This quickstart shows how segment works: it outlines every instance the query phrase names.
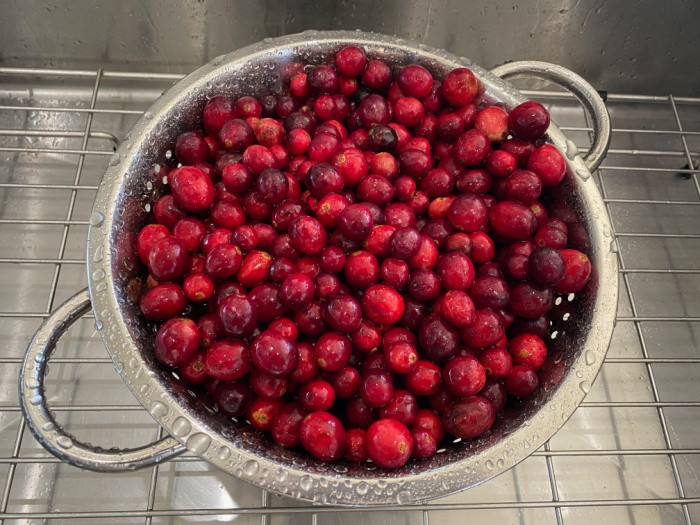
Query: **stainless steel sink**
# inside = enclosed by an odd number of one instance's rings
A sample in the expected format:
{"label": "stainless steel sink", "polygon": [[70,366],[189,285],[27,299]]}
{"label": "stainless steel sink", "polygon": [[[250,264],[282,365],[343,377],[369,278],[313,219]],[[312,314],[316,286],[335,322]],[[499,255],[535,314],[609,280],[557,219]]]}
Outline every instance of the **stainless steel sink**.
{"label": "stainless steel sink", "polygon": [[[387,523],[394,524],[463,523],[543,523],[688,524],[700,521],[700,201],[700,99],[686,96],[697,92],[698,78],[666,85],[649,81],[610,84],[607,102],[613,125],[612,150],[596,176],[613,222],[622,271],[617,325],[607,359],[583,406],[550,442],[517,467],[472,490],[422,506],[344,510],[315,507],[269,494],[187,456],[152,469],[115,475],[86,472],[60,463],[33,440],[20,417],[17,396],[19,362],[27,342],[48,312],[86,284],[84,257],[88,218],[97,186],[115,145],[145,108],[181,74],[145,58],[133,65],[104,56],[71,62],[69,53],[54,58],[68,69],[48,68],[44,58],[13,57],[3,50],[0,76],[0,512],[6,523],[204,523],[236,519],[236,523]],[[106,446],[136,446],[157,438],[158,427],[125,387],[105,353],[90,316],[73,326],[61,342],[48,375],[48,395],[60,421],[79,438]],[[589,126],[576,100],[539,85],[530,95],[548,105],[556,121],[581,150],[590,145]],[[427,22],[429,36],[457,3],[435,2]],[[261,5],[261,15],[273,21],[274,7],[306,9],[296,3],[271,1]],[[405,23],[380,30],[411,35],[420,22],[401,19]],[[159,2],[138,3],[151,14],[154,28],[163,23],[154,11]],[[136,9],[135,26],[147,22]],[[206,62],[208,55],[186,58]],[[638,56],[649,65],[655,57]],[[166,45],[162,34],[156,47]],[[221,7],[204,2],[213,11]]]}

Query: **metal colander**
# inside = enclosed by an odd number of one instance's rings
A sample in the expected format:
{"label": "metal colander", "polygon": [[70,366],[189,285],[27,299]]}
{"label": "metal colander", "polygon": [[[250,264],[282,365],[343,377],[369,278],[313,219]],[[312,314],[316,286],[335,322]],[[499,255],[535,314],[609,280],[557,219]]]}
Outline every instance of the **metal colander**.
{"label": "metal colander", "polygon": [[[273,492],[325,504],[356,505],[416,502],[444,496],[481,483],[520,462],[547,441],[573,413],[587,393],[600,368],[612,335],[617,299],[617,260],[609,220],[591,173],[603,159],[610,140],[610,126],[606,108],[592,87],[567,69],[539,62],[508,63],[491,72],[452,54],[381,35],[340,31],[336,32],[310,32],[264,41],[215,59],[169,88],[133,127],[113,157],[101,183],[90,219],[87,258],[89,287],[63,304],[41,327],[27,349],[20,378],[20,400],[30,428],[39,441],[56,456],[79,467],[101,471],[119,471],[151,466],[188,450],[233,475]],[[544,197],[551,213],[567,221],[571,244],[589,255],[594,269],[590,284],[583,293],[558,298],[552,315],[556,337],[550,343],[550,359],[541,372],[540,389],[517,409],[504,412],[488,434],[470,442],[455,440],[426,462],[409,462],[404,468],[388,471],[370,464],[322,463],[294,450],[282,449],[244,423],[234,423],[217,413],[206,396],[196,395],[170,371],[156,363],[152,354],[154,327],[144,321],[128,295],[128,282],[139,272],[135,244],[136,235],[148,219],[150,206],[164,186],[163,174],[155,167],[167,159],[179,134],[199,126],[203,107],[213,95],[260,95],[281,91],[284,68],[294,60],[314,65],[327,62],[337,50],[350,43],[364,47],[370,58],[381,58],[395,68],[408,63],[420,63],[439,78],[455,67],[470,67],[485,89],[481,99],[513,107],[526,98],[498,76],[526,74],[558,83],[574,93],[593,117],[595,141],[584,159],[554,124],[549,127],[548,138],[565,156],[568,169],[564,184]],[[135,396],[171,436],[135,450],[104,450],[71,437],[56,423],[45,401],[43,384],[46,366],[59,336],[92,305],[98,328],[117,369]]]}

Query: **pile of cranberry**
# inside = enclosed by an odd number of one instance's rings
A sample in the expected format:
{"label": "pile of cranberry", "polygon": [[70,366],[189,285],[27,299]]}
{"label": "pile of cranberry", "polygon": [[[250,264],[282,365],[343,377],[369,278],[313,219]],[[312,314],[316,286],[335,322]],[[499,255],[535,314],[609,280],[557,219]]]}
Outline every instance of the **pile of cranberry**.
{"label": "pile of cranberry", "polygon": [[424,68],[414,63],[393,71],[383,60],[368,60],[363,49],[348,45],[334,55],[334,65],[289,65],[284,93],[262,97],[213,97],[203,110],[203,130],[184,133],[176,140],[176,167],[164,168],[170,193],[159,197],[152,210],[155,222],[144,227],[137,237],[137,252],[150,273],[139,302],[144,318],[159,322],[153,352],[158,360],[191,385],[204,385],[222,414],[267,433],[280,447],[303,447],[312,457],[326,461],[373,462],[383,468],[399,468],[411,458],[425,460],[435,454],[444,440],[473,439],[487,432],[508,401],[530,396],[538,386],[538,370],[545,364],[550,327],[548,316],[556,295],[581,291],[590,277],[591,265],[585,254],[567,247],[567,223],[549,215],[539,199],[543,190],[561,183],[566,167],[560,152],[542,140],[551,119],[542,104],[527,101],[509,111],[481,100],[479,80],[466,68],[453,69],[439,82]]}

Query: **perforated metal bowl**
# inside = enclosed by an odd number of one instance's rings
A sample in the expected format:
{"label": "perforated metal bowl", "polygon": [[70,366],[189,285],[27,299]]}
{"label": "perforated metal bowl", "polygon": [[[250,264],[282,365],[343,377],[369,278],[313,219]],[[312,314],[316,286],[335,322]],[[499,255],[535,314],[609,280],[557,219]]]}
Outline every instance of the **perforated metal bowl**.
{"label": "perforated metal bowl", "polygon": [[[560,314],[569,321],[557,320],[558,337],[551,342],[551,358],[541,373],[541,388],[516,411],[506,412],[486,435],[474,441],[452,443],[427,462],[410,462],[404,468],[392,471],[348,463],[324,464],[295,451],[282,449],[245,424],[234,424],[214,411],[204,396],[195,397],[172,373],[155,362],[152,355],[153,331],[127,297],[127,284],[137,270],[135,235],[148,219],[147,206],[163,186],[162,176],[153,169],[165,159],[179,133],[199,126],[204,103],[214,95],[260,95],[280,90],[283,67],[293,60],[315,65],[326,61],[342,46],[352,44],[363,46],[371,58],[381,58],[395,67],[408,63],[421,63],[438,78],[454,67],[469,66],[485,88],[482,99],[512,107],[526,98],[497,76],[461,57],[382,35],[347,32],[308,32],[263,42],[215,59],[174,85],[143,115],[120,145],[103,177],[90,219],[87,259],[89,286],[60,307],[40,328],[27,350],[20,380],[21,404],[28,423],[36,438],[56,456],[74,465],[92,470],[113,471],[141,468],[173,457],[186,449],[239,478],[275,492],[327,504],[356,505],[416,502],[450,494],[481,483],[518,463],[548,440],[577,409],[598,373],[611,338],[617,301],[617,265],[609,221],[591,174],[604,155],[609,142],[610,126],[605,107],[595,91],[581,78],[558,66],[534,62],[506,64],[493,72],[504,76],[524,73],[552,80],[571,89],[592,115],[596,136],[585,160],[554,125],[550,126],[548,138],[565,156],[568,170],[564,185],[548,197],[552,212],[568,221],[572,243],[589,255],[594,269],[590,285],[570,302],[565,296]],[[47,362],[57,340],[69,324],[89,309],[91,302],[99,329],[117,370],[137,398],[171,436],[138,449],[105,451],[81,442],[61,429],[50,413],[43,394],[43,381]]]}

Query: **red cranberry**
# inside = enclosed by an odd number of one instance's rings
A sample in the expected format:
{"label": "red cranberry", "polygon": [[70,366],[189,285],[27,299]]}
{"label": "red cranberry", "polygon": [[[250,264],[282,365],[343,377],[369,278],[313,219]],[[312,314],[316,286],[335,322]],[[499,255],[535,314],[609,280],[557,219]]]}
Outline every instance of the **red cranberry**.
{"label": "red cranberry", "polygon": [[345,414],[348,421],[352,426],[359,427],[365,429],[374,421],[376,420],[376,415],[375,410],[366,405],[359,396],[351,399],[347,402]]}
{"label": "red cranberry", "polygon": [[528,397],[534,393],[539,383],[537,375],[530,367],[521,365],[517,366],[514,366],[511,372],[506,378],[504,383],[505,387],[509,394],[515,397],[522,398]]}
{"label": "red cranberry", "polygon": [[236,118],[237,114],[234,104],[229,98],[221,96],[216,96],[207,103],[203,111],[203,118],[204,126],[208,135],[217,136],[224,123],[231,119]]}
{"label": "red cranberry", "polygon": [[465,166],[475,166],[483,162],[487,157],[491,151],[489,139],[484,133],[476,129],[470,129],[461,135],[457,140],[455,144],[455,154],[458,160]]}
{"label": "red cranberry", "polygon": [[524,333],[515,337],[509,342],[508,349],[515,365],[525,365],[536,371],[544,365],[547,355],[547,348],[543,340],[536,335]]}
{"label": "red cranberry", "polygon": [[349,148],[339,152],[332,158],[331,163],[341,176],[343,180],[343,185],[347,188],[356,186],[369,171],[369,164],[366,158],[358,148]]}
{"label": "red cranberry", "polygon": [[356,46],[346,46],[336,53],[335,58],[335,64],[339,73],[345,77],[356,77],[362,72],[367,62],[364,50]]}
{"label": "red cranberry", "polygon": [[300,440],[302,445],[307,452],[317,459],[325,461],[335,461],[342,457],[346,447],[346,435],[345,430],[342,424],[336,417],[329,413],[324,411],[317,411],[308,415],[302,420],[300,430]]}
{"label": "red cranberry", "polygon": [[528,101],[518,105],[511,110],[508,121],[512,133],[518,138],[533,142],[543,137],[549,127],[550,119],[549,113],[542,104],[534,101]]}
{"label": "red cranberry", "polygon": [[404,313],[404,301],[401,295],[394,289],[382,284],[369,286],[362,298],[362,306],[365,316],[371,321],[377,324],[386,326],[395,324],[401,319]]}
{"label": "red cranberry", "polygon": [[346,258],[341,249],[335,246],[326,246],[321,253],[320,261],[321,269],[327,272],[339,272],[344,267]]}
{"label": "red cranberry", "polygon": [[292,320],[288,318],[280,318],[272,321],[268,326],[268,330],[280,333],[282,335],[294,341],[297,341],[299,334],[298,329]]}
{"label": "red cranberry", "polygon": [[502,382],[491,379],[488,379],[484,387],[480,393],[480,395],[490,401],[496,413],[500,412],[505,406],[507,399],[507,392]]}
{"label": "red cranberry", "polygon": [[460,290],[450,290],[439,300],[439,310],[436,312],[444,319],[453,326],[459,329],[463,328],[472,323],[475,317],[475,306],[470,297],[464,292]]}
{"label": "red cranberry", "polygon": [[181,287],[176,284],[159,284],[143,293],[140,300],[140,309],[145,318],[149,320],[166,320],[179,314],[186,308],[186,300],[185,295]]}
{"label": "red cranberry", "polygon": [[388,367],[393,371],[400,374],[405,374],[414,370],[417,365],[419,357],[416,347],[411,343],[403,341],[399,341],[389,346],[384,348],[384,354]]}
{"label": "red cranberry", "polygon": [[213,392],[212,396],[220,412],[226,416],[236,418],[244,415],[249,405],[253,399],[253,394],[248,386],[242,381],[234,382],[219,382]]}
{"label": "red cranberry", "polygon": [[226,335],[230,337],[240,337],[249,335],[255,329],[258,319],[257,308],[250,298],[240,295],[231,295],[222,300],[219,305],[217,311],[221,330]]}
{"label": "red cranberry", "polygon": [[501,201],[494,205],[489,211],[489,217],[491,226],[495,232],[504,239],[512,241],[517,240],[524,240],[530,238],[534,233],[537,226],[537,222],[534,215],[530,209],[519,203],[512,201]]}
{"label": "red cranberry", "polygon": [[306,413],[299,403],[295,402],[290,402],[283,407],[273,421],[271,429],[271,434],[274,441],[278,444],[286,448],[293,448],[300,445],[300,430],[302,422]]}
{"label": "red cranberry", "polygon": [[365,353],[371,353],[377,350],[382,341],[382,335],[380,329],[372,323],[363,319],[356,331],[353,332],[351,336],[354,348],[360,352]]}
{"label": "red cranberry", "polygon": [[197,168],[189,167],[181,167],[170,172],[168,176],[172,190],[172,193],[178,205],[188,212],[197,213],[207,210],[212,204],[214,200],[214,187],[210,178],[203,172]]}
{"label": "red cranberry", "polygon": [[398,421],[407,426],[410,426],[414,423],[418,409],[417,401],[414,395],[407,391],[399,389],[394,391],[391,401],[387,404],[380,408],[379,413],[381,419],[392,419]]}
{"label": "red cranberry", "polygon": [[495,177],[502,178],[508,177],[517,167],[517,161],[514,155],[506,151],[501,149],[492,152],[487,158],[485,162],[485,166],[489,173]]}
{"label": "red cranberry", "polygon": [[389,67],[385,62],[378,60],[370,60],[367,65],[362,75],[362,82],[370,89],[374,91],[381,91],[387,89],[391,83],[392,79],[391,71]]}
{"label": "red cranberry", "polygon": [[419,99],[427,96],[430,92],[433,85],[433,78],[429,71],[417,64],[412,64],[402,68],[399,72],[396,79],[398,86],[406,96],[414,97]]}
{"label": "red cranberry", "polygon": [[208,160],[210,156],[210,149],[205,140],[199,135],[193,132],[187,132],[180,135],[176,140],[175,153],[178,160],[185,165],[190,165]]}
{"label": "red cranberry", "polygon": [[339,293],[341,284],[337,276],[334,274],[326,272],[321,272],[316,278],[314,282],[316,297],[320,300],[324,300],[338,293]]}
{"label": "red cranberry", "polygon": [[308,83],[311,93],[316,95],[327,94],[333,94],[338,90],[339,80],[338,74],[336,72],[332,67],[325,65],[312,67],[308,74]]}
{"label": "red cranberry", "polygon": [[304,408],[310,412],[320,410],[327,411],[332,407],[335,400],[335,392],[331,384],[323,380],[319,379],[310,381],[301,386],[297,394],[298,399]]}
{"label": "red cranberry", "polygon": [[449,206],[446,218],[457,230],[469,233],[474,232],[480,229],[487,223],[488,217],[488,210],[483,200],[479,195],[471,194],[464,194],[456,197]]}
{"label": "red cranberry", "polygon": [[447,239],[444,247],[446,251],[457,251],[469,255],[471,254],[473,247],[471,238],[469,234],[462,233],[458,232],[450,235]]}
{"label": "red cranberry", "polygon": [[396,259],[385,259],[382,263],[380,271],[382,282],[386,285],[395,289],[401,289],[407,284],[410,271],[407,263]]}
{"label": "red cranberry", "polygon": [[241,153],[254,143],[255,137],[254,133],[250,126],[244,120],[238,119],[231,119],[225,123],[221,128],[218,135],[219,143],[228,151]]}
{"label": "red cranberry", "polygon": [[489,348],[482,352],[479,357],[480,362],[484,368],[487,376],[496,379],[504,379],[510,372],[513,365],[513,361],[510,353],[506,350],[502,348]]}
{"label": "red cranberry", "polygon": [[475,308],[488,308],[496,310],[506,307],[510,300],[510,291],[506,282],[501,278],[493,276],[483,276],[476,279],[468,292],[474,302]]}
{"label": "red cranberry", "polygon": [[144,264],[149,264],[149,255],[154,245],[162,239],[170,237],[170,231],[164,226],[160,224],[149,224],[142,228],[137,237],[136,244],[139,257]]}
{"label": "red cranberry", "polygon": [[557,283],[555,287],[556,291],[560,293],[575,293],[581,291],[589,281],[591,274],[591,264],[589,258],[583,253],[577,250],[571,249],[564,249],[559,252],[564,261],[565,269],[565,277]]}
{"label": "red cranberry", "polygon": [[560,282],[566,275],[566,268],[564,260],[559,251],[551,248],[543,247],[534,250],[528,259],[528,276],[544,286],[553,286]]}
{"label": "red cranberry", "polygon": [[348,338],[340,334],[333,332],[327,332],[318,339],[314,347],[314,357],[316,362],[321,369],[328,372],[336,372],[347,366],[352,350],[352,344]]}
{"label": "red cranberry", "polygon": [[396,101],[393,106],[395,121],[400,124],[409,127],[415,126],[423,120],[425,113],[424,107],[418,99],[411,97],[403,97]]}
{"label": "red cranberry", "polygon": [[183,289],[185,294],[190,301],[197,302],[204,302],[211,298],[215,290],[215,285],[212,279],[203,273],[192,273],[186,277],[183,283]]}
{"label": "red cranberry", "polygon": [[546,314],[554,306],[554,297],[551,289],[542,287],[528,283],[520,283],[511,289],[511,294],[510,309],[517,315],[524,318],[535,318]]}
{"label": "red cranberry", "polygon": [[437,450],[437,443],[434,437],[428,431],[422,430],[411,430],[411,437],[413,441],[413,448],[412,457],[419,460],[426,460],[433,456]]}
{"label": "red cranberry", "polygon": [[527,169],[532,171],[540,178],[542,185],[548,187],[557,185],[563,180],[566,170],[566,164],[563,157],[555,147],[549,144],[543,144],[535,149],[529,157],[527,164]]}
{"label": "red cranberry", "polygon": [[369,130],[373,124],[380,124],[384,125],[388,123],[390,119],[390,109],[385,98],[376,94],[371,94],[363,99],[358,106],[358,114],[363,127]]}
{"label": "red cranberry", "polygon": [[443,290],[461,290],[466,291],[471,286],[474,281],[475,273],[473,265],[468,256],[461,252],[453,251],[442,256],[437,263],[437,273],[441,281]]}
{"label": "red cranberry", "polygon": [[442,83],[442,95],[449,104],[459,107],[469,105],[476,95],[478,88],[478,81],[472,72],[466,68],[456,68],[449,72],[445,77]]}
{"label": "red cranberry", "polygon": [[298,383],[303,383],[312,379],[318,375],[318,367],[315,360],[311,343],[305,342],[297,344],[298,354],[298,358],[296,367],[289,376],[289,379]]}
{"label": "red cranberry", "polygon": [[524,170],[515,170],[511,176],[507,178],[504,185],[503,194],[504,198],[517,201],[528,206],[536,202],[541,193],[542,189],[542,184],[540,180],[535,174],[530,171]]}
{"label": "red cranberry", "polygon": [[492,239],[488,235],[480,231],[469,234],[472,242],[472,250],[470,254],[470,257],[474,263],[481,264],[493,260],[495,253],[495,246]]}
{"label": "red cranberry", "polygon": [[379,265],[376,257],[367,251],[362,250],[355,252],[348,256],[344,271],[345,277],[349,285],[355,289],[365,289],[379,280]]}
{"label": "red cranberry", "polygon": [[268,323],[283,316],[288,312],[279,299],[279,287],[271,283],[264,283],[254,287],[249,294],[250,299],[254,304],[257,312],[258,320],[262,322]]}
{"label": "red cranberry", "polygon": [[475,128],[488,137],[489,141],[494,142],[502,142],[507,137],[509,129],[508,126],[508,112],[497,106],[488,106],[477,113],[474,124]]}
{"label": "red cranberry", "polygon": [[369,210],[366,206],[359,204],[354,204],[344,208],[340,214],[338,223],[340,232],[346,237],[353,240],[361,241],[368,237],[373,228],[374,220]]}
{"label": "red cranberry", "polygon": [[411,269],[415,270],[418,269],[430,269],[434,268],[438,261],[438,251],[436,243],[431,238],[426,235],[421,235],[421,245],[417,253],[410,257],[407,261]]}
{"label": "red cranberry", "polygon": [[478,309],[475,313],[475,321],[461,331],[460,335],[463,343],[472,348],[486,348],[496,343],[504,334],[504,330],[499,316],[494,312],[488,309]]}
{"label": "red cranberry", "polygon": [[228,243],[220,243],[213,247],[206,256],[205,261],[205,268],[208,275],[216,280],[222,280],[227,279],[235,275],[241,267],[242,260],[242,255],[240,249],[236,245]]}
{"label": "red cranberry", "polygon": [[354,396],[358,392],[360,381],[360,374],[357,369],[350,366],[347,366],[334,374],[332,380],[335,393],[339,398],[348,399]]}
{"label": "red cranberry", "polygon": [[197,325],[192,320],[184,318],[175,318],[168,321],[160,327],[156,335],[154,347],[154,354],[158,360],[168,366],[174,367],[183,365],[195,357],[200,344],[200,335]]}
{"label": "red cranberry", "polygon": [[246,344],[239,341],[229,340],[220,340],[211,345],[207,351],[204,360],[204,366],[207,373],[210,377],[223,381],[232,381],[240,379],[250,372],[250,363],[249,350]]}
{"label": "red cranberry", "polygon": [[391,378],[387,373],[378,370],[374,370],[365,373],[362,375],[359,388],[359,394],[366,405],[373,408],[377,408],[388,404],[392,399],[394,392],[393,384]]}
{"label": "red cranberry", "polygon": [[430,270],[424,269],[419,269],[411,272],[408,282],[407,289],[410,295],[415,299],[422,302],[426,302],[434,300],[440,294],[440,279],[436,273]]}
{"label": "red cranberry", "polygon": [[378,466],[384,468],[398,468],[403,466],[407,462],[411,455],[413,450],[413,443],[411,435],[408,429],[400,422],[394,419],[381,419],[371,424],[367,431],[366,435],[367,445],[367,452],[370,459]]}
{"label": "red cranberry", "polygon": [[327,233],[320,223],[312,217],[308,216],[298,216],[291,224],[289,230],[290,240],[293,247],[300,252],[306,254],[315,254],[320,252],[325,247],[327,239]]}
{"label": "red cranberry", "polygon": [[251,359],[254,365],[260,370],[275,377],[283,377],[288,375],[293,371],[297,364],[298,356],[297,345],[291,340],[278,333],[269,331],[261,334],[255,339],[251,345],[250,350]]}
{"label": "red cranberry", "polygon": [[442,372],[443,381],[448,392],[456,396],[463,397],[467,397],[477,394],[484,386],[486,379],[486,373],[483,366],[476,358],[468,356],[458,356],[450,359],[444,366]]}
{"label": "red cranberry", "polygon": [[420,327],[418,337],[421,349],[426,357],[436,362],[443,362],[456,354],[459,346],[459,336],[455,328],[449,325],[441,318],[435,315],[430,315],[422,323]]}
{"label": "red cranberry", "polygon": [[277,163],[275,158],[270,149],[264,146],[256,144],[247,147],[243,153],[242,162],[254,175],[258,175],[267,168],[275,168]]}
{"label": "red cranberry", "polygon": [[247,418],[253,427],[261,431],[270,431],[275,418],[277,417],[284,405],[284,401],[278,398],[274,399],[256,398],[249,406],[246,412]]}
{"label": "red cranberry", "polygon": [[347,446],[345,452],[345,458],[350,461],[358,463],[364,463],[368,458],[366,443],[366,434],[364,430],[358,428],[354,428],[346,431]]}
{"label": "red cranberry", "polygon": [[[234,230],[244,224],[246,218],[244,208],[240,204],[223,201],[219,201],[214,204],[210,211],[210,217],[214,225],[219,228],[224,228],[230,230]],[[267,217],[267,212],[265,214]]]}
{"label": "red cranberry", "polygon": [[242,164],[235,163],[225,165],[222,172],[222,180],[227,190],[235,194],[243,194],[251,188],[254,178],[249,169]]}
{"label": "red cranberry", "polygon": [[200,352],[196,354],[196,356],[184,365],[180,365],[180,371],[184,379],[189,383],[198,385],[204,383],[207,379],[207,375],[204,369],[203,358],[204,360],[204,354]]}
{"label": "red cranberry", "polygon": [[203,222],[198,219],[191,217],[185,217],[177,222],[173,228],[173,236],[181,241],[190,252],[195,252],[199,251],[201,242],[207,232],[206,228]]}
{"label": "red cranberry", "polygon": [[236,99],[236,109],[240,117],[244,118],[251,117],[260,118],[262,115],[262,106],[258,100],[253,97],[249,96],[244,96]]}
{"label": "red cranberry", "polygon": [[495,410],[489,401],[485,398],[481,396],[474,396],[467,398],[454,401],[445,411],[443,418],[443,424],[446,431],[455,436],[464,439],[473,439],[483,434],[489,430],[495,421]]}

